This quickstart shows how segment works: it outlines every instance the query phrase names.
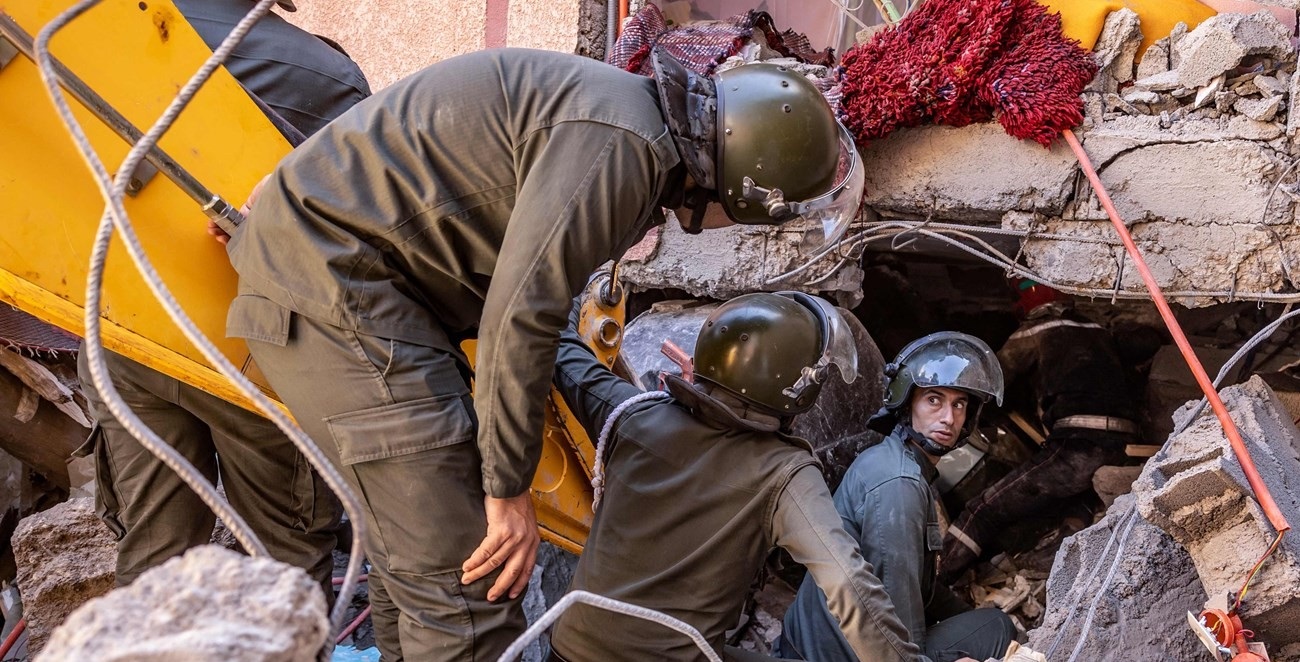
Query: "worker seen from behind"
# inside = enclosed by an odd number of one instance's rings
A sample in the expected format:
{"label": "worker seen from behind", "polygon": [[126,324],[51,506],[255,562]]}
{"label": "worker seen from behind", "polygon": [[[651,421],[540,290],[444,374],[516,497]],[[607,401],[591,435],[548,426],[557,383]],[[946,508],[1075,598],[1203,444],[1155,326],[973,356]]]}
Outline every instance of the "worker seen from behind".
{"label": "worker seen from behind", "polygon": [[[746,294],[723,304],[710,314],[699,333],[694,356],[694,380],[665,375],[667,393],[649,397],[608,370],[576,336],[576,313],[561,341],[554,382],[579,421],[594,439],[607,426],[602,442],[604,491],[571,587],[665,613],[693,625],[724,660],[753,655],[724,647],[724,633],[738,622],[747,594],[769,551],[778,545],[810,570],[809,580],[824,589],[846,649],[864,661],[922,659],[879,583],[840,524],[817,461],[808,442],[789,434],[794,418],[813,407],[826,379],[855,380],[857,353],[852,335],[835,308],[823,299],[798,292]],[[553,659],[571,662],[618,660],[705,660],[693,641],[658,624],[577,604],[560,616],[552,633]]]}
{"label": "worker seen from behind", "polygon": [[1136,443],[1137,434],[1135,397],[1113,336],[1108,330],[1077,312],[1065,296],[1031,280],[1018,280],[1018,311],[1026,317],[997,354],[1010,380],[1030,380],[1042,422],[1050,432],[1035,455],[967,503],[945,538],[941,574],[951,582],[975,562],[1001,551],[997,536],[1009,525],[1063,507],[1068,501],[1092,490],[1092,477],[1098,468],[1124,460],[1126,444]]}
{"label": "worker seen from behind", "polygon": [[[269,420],[113,352],[104,352],[108,373],[118,394],[139,418],[214,484],[219,477],[227,498],[276,560],[304,567],[320,583],[329,601],[334,597],[331,582],[338,515],[336,499],[287,437]],[[210,540],[216,516],[175,473],[137,441],[112,415],[93,383],[84,346],[78,357],[80,381],[99,425],[79,454],[94,454],[97,476],[96,511],[117,539],[116,582],[127,585],[145,571]],[[273,117],[289,139],[301,139],[370,94],[368,83],[356,63],[323,40],[292,25],[272,13],[255,23],[225,66]],[[255,4],[252,0],[176,0],[176,6],[211,48],[215,48]],[[281,0],[282,7],[293,10],[293,2]]]}
{"label": "worker seen from behind", "polygon": [[[829,239],[843,230],[859,208],[863,179],[852,142],[815,88],[797,73],[769,64],[746,65],[712,77],[696,76],[667,54],[653,53],[657,77],[647,79],[583,57],[543,51],[505,49],[476,52],[435,64],[373,95],[304,143],[277,167],[227,247],[241,287],[229,313],[228,334],[244,339],[273,388],[365,502],[371,602],[378,646],[385,660],[494,660],[525,626],[521,604],[539,541],[529,489],[540,454],[544,406],[560,335],[573,297],[599,264],[619,256],[665,218],[661,208],[676,209],[687,232],[737,223],[778,224],[800,217],[821,221]],[[460,340],[478,337],[474,399]]]}
{"label": "worker seen from behind", "polygon": [[[911,638],[933,660],[944,662],[1001,658],[1017,633],[1011,619],[998,609],[972,609],[935,578],[941,541],[937,496],[931,485],[938,475],[935,465],[943,455],[965,443],[975,426],[982,406],[990,399],[1001,403],[1004,376],[992,350],[980,339],[957,332],[940,332],[922,338],[906,346],[885,370],[888,381],[884,408],[870,421],[871,428],[887,435],[884,441],[863,451],[850,466],[833,499],[842,523],[862,549],[862,555],[879,576]],[[784,657],[819,662],[851,662],[857,658],[841,633],[827,594],[813,581],[805,580],[786,614],[780,648]]]}

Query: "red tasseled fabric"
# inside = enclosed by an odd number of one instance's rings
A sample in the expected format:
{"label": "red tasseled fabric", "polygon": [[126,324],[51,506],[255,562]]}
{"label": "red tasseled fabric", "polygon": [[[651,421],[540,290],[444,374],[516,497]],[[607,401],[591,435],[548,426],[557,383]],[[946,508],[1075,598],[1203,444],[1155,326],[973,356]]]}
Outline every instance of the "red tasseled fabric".
{"label": "red tasseled fabric", "polygon": [[899,24],[876,34],[868,43],[854,47],[844,56],[842,106],[845,123],[860,144],[884,137],[897,128],[933,123],[959,126],[997,118],[1010,135],[1047,145],[1063,131],[1083,121],[1081,92],[1098,70],[1091,53],[1062,34],[1059,14],[1051,14],[1033,0],[926,0]]}

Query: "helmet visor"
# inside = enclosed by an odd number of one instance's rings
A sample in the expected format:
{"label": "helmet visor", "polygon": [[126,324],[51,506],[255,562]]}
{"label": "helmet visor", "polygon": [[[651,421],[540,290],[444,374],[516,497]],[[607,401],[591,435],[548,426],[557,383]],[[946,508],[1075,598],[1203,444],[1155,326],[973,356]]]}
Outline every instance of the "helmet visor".
{"label": "helmet visor", "polygon": [[836,184],[826,193],[813,199],[790,204],[790,210],[806,219],[820,224],[822,232],[822,240],[819,247],[830,245],[840,240],[858,214],[864,193],[865,171],[853,140],[843,125],[837,123],[840,134]]}
{"label": "helmet visor", "polygon": [[839,312],[830,302],[820,297],[796,291],[783,291],[776,293],[794,299],[813,312],[823,326],[825,336],[822,352],[816,364],[805,369],[817,373],[819,382],[828,375],[830,367],[834,365],[844,383],[852,384],[858,376],[858,358],[857,345],[851,329]]}

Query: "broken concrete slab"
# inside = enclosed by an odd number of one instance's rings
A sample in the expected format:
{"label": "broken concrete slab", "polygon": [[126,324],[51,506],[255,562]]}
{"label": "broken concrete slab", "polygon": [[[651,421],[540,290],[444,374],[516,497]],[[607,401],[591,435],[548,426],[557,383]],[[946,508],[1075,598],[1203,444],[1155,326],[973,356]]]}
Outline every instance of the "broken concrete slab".
{"label": "broken concrete slab", "polygon": [[1136,67],[1135,78],[1140,80],[1166,72],[1170,70],[1170,39],[1166,37],[1153,42],[1143,54]]}
{"label": "broken concrete slab", "polygon": [[675,221],[671,220],[661,228],[657,246],[641,259],[627,258],[622,261],[620,275],[624,283],[636,290],[663,289],[683,290],[694,296],[727,299],[747,292],[798,289],[828,293],[839,298],[842,304],[853,306],[861,295],[862,272],[855,260],[841,261],[839,254],[826,255],[808,269],[795,276],[773,281],[778,276],[808,264],[817,254],[819,241],[804,233],[813,226],[805,222],[798,221],[780,226],[738,226],[708,231],[698,236],[687,235]]}
{"label": "broken concrete slab", "polygon": [[1281,96],[1272,96],[1261,99],[1253,99],[1243,98],[1235,101],[1233,109],[1252,120],[1267,122],[1273,120],[1281,108],[1283,100]]}
{"label": "broken concrete slab", "polygon": [[16,581],[22,594],[30,652],[40,652],[54,629],[72,612],[86,602],[108,592],[114,586],[117,549],[115,539],[96,515],[92,499],[82,498],[68,501],[43,512],[23,518],[11,539],[18,573]]}
{"label": "broken concrete slab", "polygon": [[1206,84],[1215,77],[1239,65],[1247,56],[1258,55],[1280,59],[1288,56],[1291,52],[1289,31],[1268,12],[1259,12],[1251,15],[1229,13],[1216,15],[1204,21],[1179,42],[1176,48],[1179,59],[1177,69],[1181,83],[1189,87],[1198,87]]}
{"label": "broken concrete slab", "polygon": [[[1200,660],[1206,651],[1185,624],[1185,612],[1199,610],[1206,597],[1189,554],[1168,535],[1133,511],[1134,495],[1121,496],[1100,522],[1065,540],[1058,552],[1047,583],[1047,611],[1042,626],[1029,633],[1029,647],[1044,652],[1054,648],[1052,659],[1065,660],[1079,646],[1078,660]],[[1106,592],[1097,593],[1117,557],[1116,548],[1122,539],[1124,552],[1118,556],[1118,566]],[[1098,605],[1088,630],[1082,629],[1094,599]]]}
{"label": "broken concrete slab", "polygon": [[[1276,534],[1262,511],[1215,415],[1205,411],[1183,432],[1170,438],[1133,487],[1143,517],[1169,534],[1189,552],[1207,594],[1216,599],[1239,590],[1257,559],[1261,558]],[[1222,389],[1221,396],[1258,470],[1261,481],[1268,487],[1282,513],[1290,521],[1300,521],[1300,433],[1270,388],[1256,376],[1243,384]],[[1300,597],[1294,588],[1300,585],[1300,542],[1284,537],[1280,546],[1256,575],[1241,611],[1242,620],[1257,638],[1274,649],[1300,641]],[[1178,422],[1190,412],[1191,402],[1173,417]]]}
{"label": "broken concrete slab", "polygon": [[958,128],[939,126],[899,130],[882,140],[871,143],[862,149],[866,171],[865,203],[887,217],[892,213],[970,222],[995,222],[1008,210],[1035,211],[1046,214],[1060,214],[1072,189],[1077,165],[1067,146],[1059,142],[1047,151],[1032,142],[1017,140],[1007,135],[999,125],[989,123]]}
{"label": "broken concrete slab", "polygon": [[1093,49],[1095,59],[1099,67],[1098,73],[1086,89],[1104,93],[1117,91],[1120,84],[1133,80],[1135,57],[1143,39],[1140,19],[1137,13],[1127,8],[1122,8],[1107,15],[1102,31]]}
{"label": "broken concrete slab", "polygon": [[[523,599],[523,608],[529,624],[536,622],[566,594],[577,566],[578,557],[546,542],[542,542],[538,549],[534,570],[529,579],[528,587]],[[549,632],[546,632],[526,648],[522,657],[525,662],[533,662],[547,659],[546,653],[549,649]]]}
{"label": "broken concrete slab", "polygon": [[1134,481],[1138,478],[1143,468],[1142,466],[1103,466],[1094,473],[1092,480],[1093,488],[1108,509],[1117,498],[1130,492]]}
{"label": "broken concrete slab", "polygon": [[53,662],[96,659],[219,660],[234,662],[314,662],[331,631],[324,597],[317,583],[300,568],[265,558],[252,558],[212,545],[196,548],[141,575],[135,582],[92,601],[75,611],[53,634],[40,659]]}

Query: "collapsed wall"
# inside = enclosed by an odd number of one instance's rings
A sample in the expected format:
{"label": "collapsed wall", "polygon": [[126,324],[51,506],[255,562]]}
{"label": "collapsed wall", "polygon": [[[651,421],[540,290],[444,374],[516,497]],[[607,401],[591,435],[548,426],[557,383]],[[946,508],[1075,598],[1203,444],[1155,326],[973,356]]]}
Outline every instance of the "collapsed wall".
{"label": "collapsed wall", "polygon": [[[1187,625],[1186,612],[1197,614],[1205,607],[1225,608],[1276,535],[1256,501],[1216,417],[1206,409],[1189,427],[1173,436],[1147,464],[1129,496],[1118,499],[1101,522],[1067,540],[1058,553],[1048,585],[1048,612],[1041,627],[1030,633],[1030,646],[1039,651],[1055,650],[1048,660],[1066,660],[1077,645],[1081,659],[1197,659],[1206,654]],[[1287,412],[1264,381],[1256,376],[1244,384],[1223,389],[1222,398],[1239,429],[1263,480],[1289,522],[1300,520],[1300,435]],[[1300,584],[1300,542],[1288,536],[1255,577],[1240,612],[1244,623],[1267,647],[1274,662],[1300,661],[1300,597],[1294,588]],[[1174,416],[1181,422],[1191,411],[1191,402]]]}
{"label": "collapsed wall", "polygon": [[[1300,184],[1293,139],[1300,126],[1300,108],[1290,102],[1300,86],[1287,30],[1271,14],[1219,14],[1189,32],[1183,26],[1159,40],[1135,63],[1142,36],[1138,15],[1126,9],[1111,13],[1095,51],[1102,70],[1084,93],[1086,120],[1077,133],[1161,287],[1187,306],[1295,290],[1292,265],[1300,258],[1300,224],[1294,223]],[[1144,286],[1068,147],[1060,140],[1047,150],[1008,136],[992,122],[959,128],[934,126],[899,130],[884,139],[860,146],[867,169],[865,222],[857,231],[882,232],[881,220],[932,224],[955,223],[1004,232],[1017,242],[999,257],[1021,262],[1047,282],[1071,291],[1107,296],[1117,289],[1145,297]],[[695,296],[725,298],[744,291],[798,288],[839,293],[840,301],[850,306],[861,296],[862,276],[855,253],[863,243],[819,257],[799,229],[743,228],[712,232],[688,240],[672,223],[644,253],[629,259],[623,277],[639,289],[679,288]],[[784,278],[780,276],[812,262],[804,271]]]}

